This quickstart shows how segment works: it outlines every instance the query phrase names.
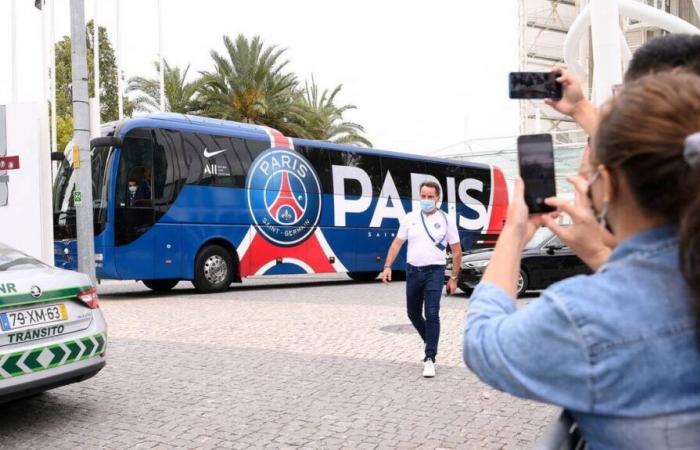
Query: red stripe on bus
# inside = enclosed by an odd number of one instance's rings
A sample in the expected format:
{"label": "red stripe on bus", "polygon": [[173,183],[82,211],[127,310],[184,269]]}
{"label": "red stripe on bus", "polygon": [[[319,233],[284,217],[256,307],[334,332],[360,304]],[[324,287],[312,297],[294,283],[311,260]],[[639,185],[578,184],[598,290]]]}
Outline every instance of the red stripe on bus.
{"label": "red stripe on bus", "polygon": [[508,193],[504,175],[500,168],[494,166],[492,167],[493,179],[493,184],[491,188],[493,190],[492,211],[487,233],[500,233],[503,227],[505,221],[508,204]]}

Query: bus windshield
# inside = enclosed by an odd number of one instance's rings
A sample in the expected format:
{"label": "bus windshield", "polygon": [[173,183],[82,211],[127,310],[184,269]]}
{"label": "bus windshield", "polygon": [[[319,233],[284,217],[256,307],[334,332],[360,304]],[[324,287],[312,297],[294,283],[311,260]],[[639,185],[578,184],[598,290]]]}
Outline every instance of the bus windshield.
{"label": "bus windshield", "polygon": [[[55,180],[53,191],[54,239],[73,239],[77,237],[76,222],[76,215],[73,194],[75,190],[77,174],[73,168],[70,161],[67,159],[62,162]],[[92,187],[94,232],[96,236],[103,231],[107,218],[107,198],[109,174],[112,162],[113,147],[98,146],[91,148]]]}

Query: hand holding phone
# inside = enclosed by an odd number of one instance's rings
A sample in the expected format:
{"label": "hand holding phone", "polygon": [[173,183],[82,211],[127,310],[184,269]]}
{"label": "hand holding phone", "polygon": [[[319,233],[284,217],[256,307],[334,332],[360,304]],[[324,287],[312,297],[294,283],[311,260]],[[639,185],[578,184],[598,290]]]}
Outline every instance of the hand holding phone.
{"label": "hand holding phone", "polygon": [[518,159],[520,175],[523,180],[525,200],[530,214],[536,214],[554,211],[555,208],[544,203],[545,198],[556,196],[556,188],[552,137],[548,134],[520,135],[517,140]]}
{"label": "hand holding phone", "polygon": [[561,76],[561,72],[511,72],[509,75],[509,95],[511,99],[543,99],[548,98],[554,100],[558,100],[562,98],[563,92],[562,84],[556,81],[559,76]]}

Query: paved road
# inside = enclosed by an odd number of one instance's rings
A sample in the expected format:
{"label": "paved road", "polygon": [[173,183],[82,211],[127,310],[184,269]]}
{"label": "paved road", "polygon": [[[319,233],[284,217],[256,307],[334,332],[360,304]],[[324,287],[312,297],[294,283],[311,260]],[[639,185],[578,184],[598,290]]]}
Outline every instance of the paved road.
{"label": "paved road", "polygon": [[357,284],[337,275],[311,281],[285,278],[249,280],[223,294],[198,295],[183,281],[171,295],[157,296],[135,282],[103,283],[100,287],[102,307],[109,324],[108,367],[91,380],[0,407],[0,448],[159,448],[393,448],[528,448],[557,411],[551,407],[510,397],[489,388],[463,367],[460,354],[460,340],[467,300],[463,295],[443,299],[441,340],[436,379],[421,378],[422,345],[405,316],[402,282]]}

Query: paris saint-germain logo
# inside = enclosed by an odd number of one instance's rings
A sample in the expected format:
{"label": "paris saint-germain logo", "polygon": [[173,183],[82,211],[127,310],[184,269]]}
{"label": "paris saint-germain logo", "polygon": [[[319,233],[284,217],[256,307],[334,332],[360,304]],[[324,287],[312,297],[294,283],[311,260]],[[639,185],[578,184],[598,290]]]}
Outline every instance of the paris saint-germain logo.
{"label": "paris saint-germain logo", "polygon": [[270,149],[260,154],[252,164],[246,180],[248,207],[257,229],[265,238],[279,245],[295,245],[307,238],[314,230],[319,221],[321,209],[321,191],[318,176],[307,160],[297,152],[285,149]]}

